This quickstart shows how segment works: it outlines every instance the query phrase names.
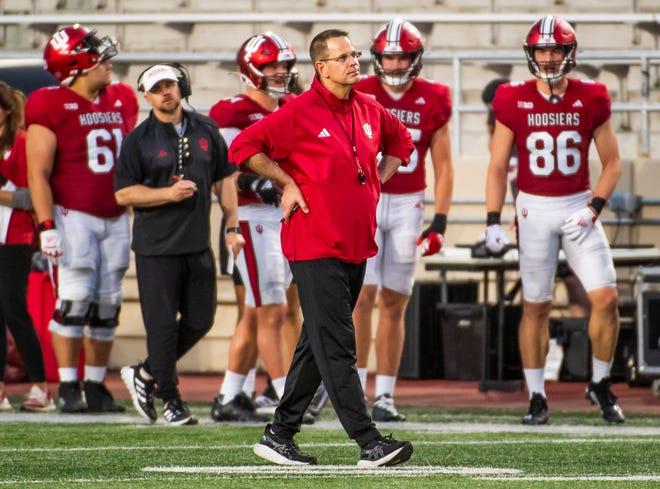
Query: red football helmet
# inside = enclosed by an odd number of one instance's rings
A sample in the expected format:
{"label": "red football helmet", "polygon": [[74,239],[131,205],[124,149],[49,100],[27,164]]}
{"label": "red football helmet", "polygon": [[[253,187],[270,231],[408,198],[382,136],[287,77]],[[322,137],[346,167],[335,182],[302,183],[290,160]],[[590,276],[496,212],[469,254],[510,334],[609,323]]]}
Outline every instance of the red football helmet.
{"label": "red football helmet", "polygon": [[[576,62],[577,41],[575,32],[569,23],[557,17],[551,15],[547,15],[535,23],[531,28],[525,40],[523,46],[528,62],[528,66],[530,71],[535,77],[547,80],[555,80],[567,74],[575,66]],[[564,56],[562,60],[554,70],[541,71],[540,67],[534,56],[535,49],[541,47],[555,47],[556,45],[564,50]]]}
{"label": "red football helmet", "polygon": [[[271,32],[253,36],[246,40],[237,52],[237,62],[240,74],[245,82],[254,88],[265,91],[274,98],[279,98],[286,94],[294,91],[297,80],[297,72],[292,70],[296,62],[296,55],[291,45],[281,37]],[[265,76],[262,71],[263,67],[269,63],[287,62],[287,75],[281,75]]]}
{"label": "red football helmet", "polygon": [[[376,75],[382,78],[385,83],[390,86],[400,86],[417,77],[422,67],[422,56],[424,49],[424,40],[418,29],[409,22],[398,19],[394,19],[382,27],[376,35],[372,43],[371,51]],[[397,55],[408,55],[411,64],[407,70],[397,70],[385,71],[382,66],[382,54]]]}
{"label": "red football helmet", "polygon": [[44,50],[44,58],[45,68],[65,85],[69,85],[75,77],[85,73],[98,64],[117,55],[117,41],[113,38],[107,36],[100,38],[96,36],[96,30],[83,27],[77,24],[59,29],[49,40]]}

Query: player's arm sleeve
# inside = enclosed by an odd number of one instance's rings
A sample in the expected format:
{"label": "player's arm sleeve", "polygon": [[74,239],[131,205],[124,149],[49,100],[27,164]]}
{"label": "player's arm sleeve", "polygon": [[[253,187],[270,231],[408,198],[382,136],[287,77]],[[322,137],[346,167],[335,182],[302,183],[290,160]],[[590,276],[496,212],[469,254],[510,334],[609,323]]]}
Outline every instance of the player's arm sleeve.
{"label": "player's arm sleeve", "polygon": [[387,155],[395,157],[402,160],[403,164],[407,165],[410,155],[414,149],[414,145],[409,130],[393,115],[388,111],[382,108],[381,112],[382,116],[382,130],[381,145],[383,155]]}

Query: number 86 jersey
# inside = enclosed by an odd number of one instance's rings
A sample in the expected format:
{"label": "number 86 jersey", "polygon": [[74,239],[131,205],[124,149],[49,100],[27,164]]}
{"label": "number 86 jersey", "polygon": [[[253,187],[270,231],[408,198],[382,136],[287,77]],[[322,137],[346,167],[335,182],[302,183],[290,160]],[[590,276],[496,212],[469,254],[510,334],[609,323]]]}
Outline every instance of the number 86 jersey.
{"label": "number 86 jersey", "polygon": [[588,159],[589,147],[595,130],[609,119],[611,114],[611,101],[605,85],[595,81],[570,79],[564,97],[555,103],[551,102],[537,90],[537,81],[533,79],[523,82],[514,82],[500,86],[495,95],[493,106],[496,119],[513,131],[519,158],[517,185],[521,191],[535,195],[552,196],[572,195],[590,188]]}
{"label": "number 86 jersey", "polygon": [[114,82],[101,91],[95,101],[91,102],[64,86],[42,88],[32,93],[28,99],[25,110],[26,127],[37,123],[55,133],[57,146],[50,181],[55,204],[102,218],[116,217],[124,213],[124,208],[117,204],[114,195],[114,170],[123,138],[136,125],[138,112],[138,101],[132,89],[128,84]]}

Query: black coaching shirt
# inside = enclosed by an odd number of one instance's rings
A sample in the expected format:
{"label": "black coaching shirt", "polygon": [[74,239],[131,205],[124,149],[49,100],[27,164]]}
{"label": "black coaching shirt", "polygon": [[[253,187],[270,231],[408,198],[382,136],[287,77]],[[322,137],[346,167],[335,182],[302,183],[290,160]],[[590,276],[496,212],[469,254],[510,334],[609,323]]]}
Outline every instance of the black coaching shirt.
{"label": "black coaching shirt", "polygon": [[137,184],[155,188],[171,186],[180,175],[195,182],[198,190],[193,197],[182,201],[153,207],[134,207],[132,250],[137,254],[154,256],[187,254],[200,252],[210,248],[210,208],[212,200],[212,185],[236,171],[237,167],[228,162],[226,144],[214,122],[206,116],[192,112],[184,111],[184,133],[180,137],[172,124],[159,122],[153,113],[126,136],[122,145],[114,180],[115,191]]}

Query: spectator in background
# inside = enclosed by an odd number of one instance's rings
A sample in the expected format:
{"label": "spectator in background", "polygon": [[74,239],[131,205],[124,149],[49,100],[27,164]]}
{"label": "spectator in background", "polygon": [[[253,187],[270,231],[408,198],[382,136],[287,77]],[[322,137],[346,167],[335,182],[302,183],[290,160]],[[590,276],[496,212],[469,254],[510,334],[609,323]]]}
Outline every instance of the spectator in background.
{"label": "spectator in background", "polygon": [[11,411],[12,407],[6,395],[4,377],[7,360],[7,342],[6,327],[11,332],[24,364],[32,386],[21,406],[21,410],[45,412],[54,411],[56,408],[47,384],[41,343],[27,308],[27,293],[28,281],[36,239],[36,230],[29,191],[27,187],[27,169],[25,149],[24,112],[25,97],[23,93],[0,81],[0,154],[2,158],[0,165],[0,244],[0,370],[0,411]]}
{"label": "spectator in background", "polygon": [[[408,129],[415,145],[409,164],[398,168],[397,172],[383,185],[377,212],[376,240],[379,252],[368,260],[364,282],[353,316],[357,341],[357,365],[363,389],[366,389],[367,367],[372,337],[372,315],[377,294],[379,315],[375,344],[377,361],[375,397],[372,413],[373,421],[405,421],[405,416],[398,412],[394,404],[394,390],[402,353],[405,333],[404,314],[413,289],[418,252],[417,245],[421,245],[421,256],[437,253],[441,249],[453,188],[453,172],[449,128],[449,124],[452,108],[449,87],[417,77],[421,71],[424,39],[414,25],[396,18],[380,28],[373,41],[371,51],[376,75],[365,78],[356,84],[355,89],[369,95],[398,117]],[[430,226],[423,230],[424,212],[424,190],[426,186],[425,160],[428,151],[431,156],[434,181],[434,217]]]}
{"label": "spectator in background", "polygon": [[[214,400],[211,416],[215,421],[256,421],[264,419],[255,414],[255,406],[250,396],[254,389],[254,368],[258,353],[271,380],[275,393],[275,399],[265,398],[259,400],[274,409],[283,392],[289,363],[283,354],[281,334],[286,310],[286,291],[291,281],[290,268],[281,250],[280,237],[282,211],[280,206],[281,188],[266,178],[258,175],[246,168],[242,168],[237,178],[239,205],[239,228],[246,242],[243,252],[237,256],[235,274],[244,285],[244,307],[230,344],[228,365],[219,394]],[[268,32],[247,38],[237,52],[238,73],[245,86],[245,93],[221,100],[211,108],[209,115],[218,125],[228,145],[245,128],[275,111],[282,103],[291,98],[297,75],[290,73],[296,61],[295,52],[289,43],[275,33]]]}
{"label": "spectator in background", "polygon": [[[97,37],[96,30],[76,25],[59,29],[49,40],[44,51],[45,68],[61,82],[58,88],[43,88],[31,93],[26,106],[28,175],[30,190],[39,226],[42,253],[49,258],[58,298],[54,315],[49,327],[58,364],[60,381],[59,392],[60,411],[67,413],[86,411],[123,412],[124,407],[115,403],[110,392],[103,383],[118,321],[122,299],[122,280],[129,263],[129,223],[127,211],[114,200],[113,176],[122,138],[135,126],[139,106],[133,90],[126,84],[112,82],[111,58],[117,55],[117,42],[111,37]],[[82,391],[78,377],[78,365],[82,348],[85,356],[84,379]]]}
{"label": "spectator in background", "polygon": [[[588,328],[592,351],[592,378],[586,389],[586,398],[598,406],[604,419],[612,423],[622,423],[626,419],[611,390],[609,376],[619,330],[616,277],[608,240],[598,217],[620,178],[621,166],[616,137],[611,124],[611,101],[605,86],[597,82],[571,79],[566,76],[575,65],[577,42],[573,28],[562,19],[549,15],[536,22],[528,32],[524,46],[529,68],[535,79],[502,85],[496,92],[492,107],[496,118],[486,189],[487,225],[485,246],[494,253],[500,252],[508,240],[499,222],[505,196],[510,154],[514,146],[518,149],[519,165],[517,177],[516,218],[523,296],[523,315],[519,329],[519,343],[525,378],[530,398],[530,408],[521,421],[527,425],[545,424],[548,420],[548,408],[544,385],[544,366],[549,344],[549,319],[559,248],[564,250],[568,263],[586,289],[592,308]],[[593,139],[603,168],[593,191],[590,187],[588,150]]]}
{"label": "spectator in background", "polygon": [[[405,127],[379,104],[352,88],[360,77],[359,56],[346,32],[332,29],[316,35],[309,46],[316,74],[310,89],[269,116],[243,130],[234,140],[230,149],[231,158],[283,187],[281,203],[284,219],[281,234],[283,252],[289,261],[298,287],[304,320],[301,334],[287,378],[284,392],[272,424],[268,424],[260,441],[253,448],[258,456],[277,464],[316,464],[316,458],[301,452],[292,437],[300,430],[303,416],[319,385],[323,381],[339,419],[347,433],[361,448],[359,466],[372,467],[399,464],[409,459],[413,451],[412,444],[381,436],[368,414],[355,364],[355,336],[352,314],[362,283],[366,259],[375,254],[376,207],[382,181],[386,181],[413,150],[411,138]],[[375,159],[380,150],[383,156],[379,164]]]}
{"label": "spectator in background", "polygon": [[115,197],[121,205],[132,206],[134,212],[132,248],[134,252],[141,309],[147,337],[147,359],[135,365],[122,368],[121,373],[137,411],[151,422],[158,420],[153,397],[163,400],[163,413],[167,422],[174,426],[198,423],[180,396],[176,364],[212,327],[216,310],[216,273],[215,260],[210,244],[210,228],[211,190],[215,190],[227,220],[227,244],[233,256],[241,250],[243,241],[238,224],[234,166],[228,162],[226,145],[215,123],[208,117],[183,109],[181,100],[191,95],[190,80],[184,67],[177,64],[158,64],[148,68],[139,76],[137,85],[152,109],[148,117],[127,136],[123,144],[115,177]]}

